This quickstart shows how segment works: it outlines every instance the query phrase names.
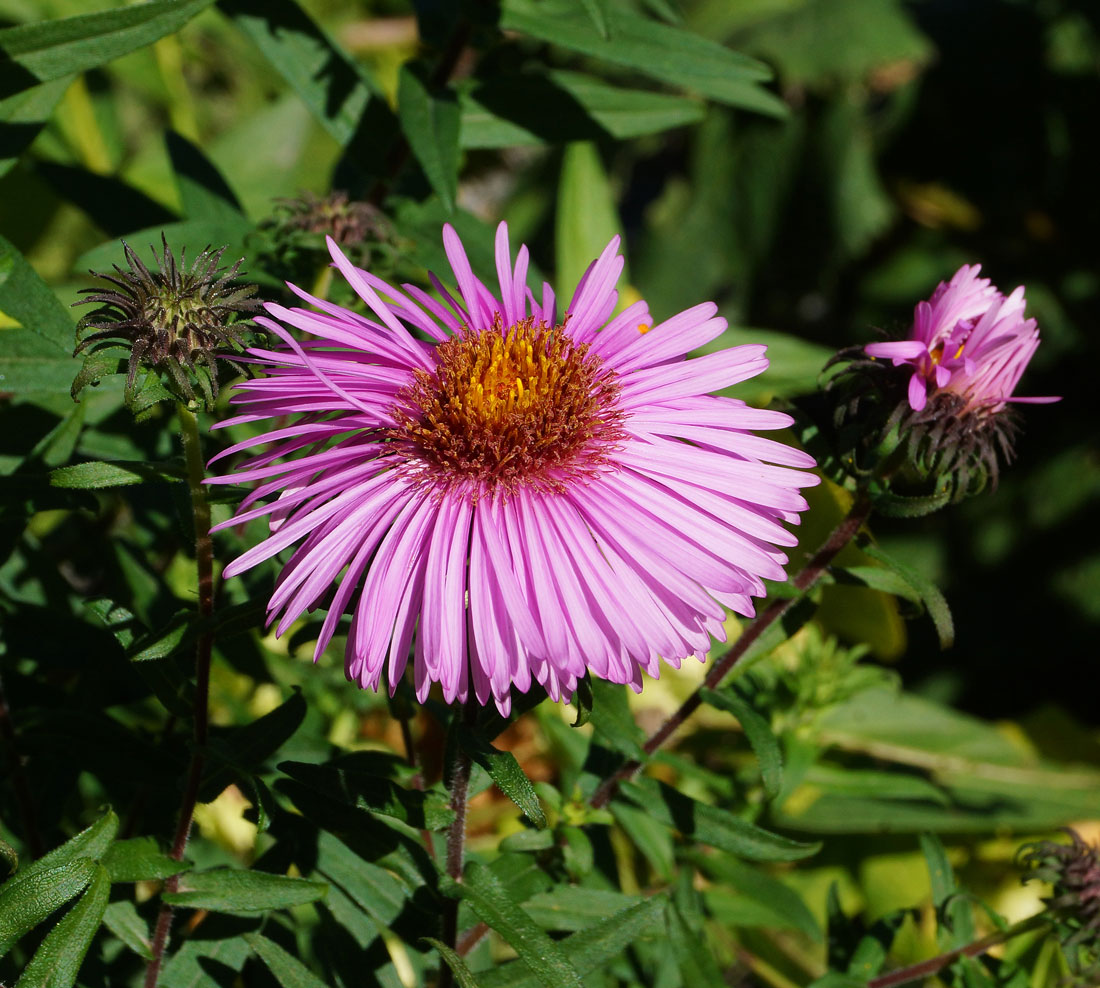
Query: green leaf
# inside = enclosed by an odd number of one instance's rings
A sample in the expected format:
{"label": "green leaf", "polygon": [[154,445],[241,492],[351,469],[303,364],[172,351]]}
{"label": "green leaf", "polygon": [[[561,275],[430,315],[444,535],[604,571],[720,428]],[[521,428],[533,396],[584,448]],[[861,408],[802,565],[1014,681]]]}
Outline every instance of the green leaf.
{"label": "green leaf", "polygon": [[478,981],[461,956],[450,947],[441,941],[430,937],[424,937],[422,941],[429,944],[438,951],[443,960],[451,970],[460,988],[482,988]]}
{"label": "green leaf", "polygon": [[685,30],[632,14],[624,9],[609,5],[606,11],[611,38],[603,38],[593,31],[588,17],[573,3],[562,0],[505,0],[500,21],[501,29],[518,31],[565,48],[634,70],[663,82],[686,89],[727,104],[779,117],[786,115],[786,105],[777,97],[759,85],[771,78],[771,70],[762,63],[733,51],[718,43]]}
{"label": "green leaf", "polygon": [[524,901],[522,908],[534,921],[547,930],[574,932],[584,930],[617,912],[622,912],[644,901],[641,897],[628,895],[610,890],[562,885],[545,892],[537,893]]}
{"label": "green leaf", "polygon": [[782,755],[778,739],[772,730],[770,723],[745,700],[730,689],[721,692],[709,689],[704,689],[699,692],[703,702],[732,714],[738,719],[751,746],[759,761],[765,792],[769,799],[774,799],[780,792],[782,785]]}
{"label": "green leaf", "polygon": [[672,836],[667,827],[643,810],[621,801],[612,801],[609,808],[615,820],[643,855],[658,876],[666,881],[671,879],[675,868],[675,852]]}
{"label": "green leaf", "polygon": [[258,934],[247,933],[242,936],[250,947],[263,962],[279,984],[285,988],[326,988],[325,983],[316,976],[298,960],[274,942]]}
{"label": "green leaf", "polygon": [[344,807],[365,810],[374,815],[391,818],[412,827],[433,830],[444,829],[453,819],[453,812],[431,793],[408,789],[381,773],[372,753],[359,752],[342,756],[331,763],[320,765],[285,761],[277,766],[292,779],[329,798],[340,802]]}
{"label": "green leaf", "polygon": [[163,879],[187,870],[192,865],[186,861],[177,861],[161,851],[153,837],[139,837],[113,843],[102,857],[101,862],[108,872],[112,882],[131,882]]}
{"label": "green leaf", "polygon": [[862,541],[860,547],[864,553],[883,564],[905,581],[922,602],[934,624],[939,638],[941,648],[945,649],[950,647],[954,640],[954,626],[950,610],[946,600],[935,584],[914,568],[897,560],[870,541]]}
{"label": "green leaf", "polygon": [[240,225],[242,238],[251,228],[251,224],[243,213],[241,205],[221,174],[201,150],[179,134],[169,130],[166,136],[166,144],[178,187],[183,214],[189,220],[208,220]]}
{"label": "green leaf", "polygon": [[183,479],[180,471],[172,466],[156,463],[91,461],[55,469],[50,472],[50,484],[55,487],[73,489],[100,489],[132,485],[154,481],[168,481],[179,482]]}
{"label": "green leaf", "polygon": [[466,868],[463,883],[450,882],[443,890],[448,894],[460,896],[487,925],[503,937],[513,948],[539,982],[549,988],[583,988],[579,974],[558,944],[542,931],[511,897],[504,886],[489,868],[476,861],[470,861]]}
{"label": "green leaf", "polygon": [[974,918],[968,900],[962,896],[955,876],[942,843],[935,834],[922,834],[920,838],[921,849],[929,872],[933,902],[939,923],[938,938],[941,949],[947,950],[965,946],[975,938]]}
{"label": "green leaf", "polygon": [[290,907],[315,901],[323,897],[327,890],[327,884],[263,872],[221,868],[202,872],[189,872],[179,880],[178,891],[163,893],[164,901],[177,905],[220,912],[256,912]]}
{"label": "green leaf", "polygon": [[675,950],[684,984],[696,988],[722,988],[726,983],[705,938],[692,928],[681,911],[675,904],[671,904],[667,910],[668,934]]}
{"label": "green leaf", "polygon": [[124,899],[109,904],[102,920],[107,929],[132,951],[145,960],[152,959],[152,944],[147,924],[138,913],[134,902],[128,899]]}
{"label": "green leaf", "polygon": [[72,81],[72,76],[65,76],[0,100],[0,178],[14,167],[22,153],[37,137],[61,97]]}
{"label": "green leaf", "polygon": [[139,638],[127,652],[127,659],[136,663],[159,660],[170,656],[181,650],[182,644],[190,638],[191,624],[195,616],[191,611],[178,611],[165,626]]}
{"label": "green leaf", "polygon": [[[233,982],[224,977],[225,971],[240,972],[253,953],[243,936],[224,935],[222,939],[215,939],[210,928],[213,924],[209,918],[204,923],[204,935],[211,938],[184,940],[165,965],[158,983],[158,988],[223,988]],[[216,980],[211,975],[211,970],[219,975]]]}
{"label": "green leaf", "polygon": [[823,940],[821,929],[799,893],[775,877],[726,855],[692,853],[687,857],[701,870],[716,881],[702,894],[709,910],[724,924],[732,926],[746,926],[770,929],[785,928],[798,930],[817,943]]}
{"label": "green leaf", "polygon": [[0,957],[6,954],[18,939],[35,927],[57,909],[80,893],[92,879],[99,867],[90,858],[82,857],[56,867],[40,870],[10,880],[0,888]]}
{"label": "green leaf", "polygon": [[610,36],[607,17],[607,7],[606,0],[581,0],[582,5],[604,40],[608,40]]}
{"label": "green leaf", "polygon": [[95,68],[178,30],[200,11],[212,4],[213,0],[154,0],[119,8],[56,20],[36,22],[0,30],[0,54],[7,56],[0,61],[0,98],[38,84]]}
{"label": "green leaf", "polygon": [[[14,246],[0,236],[0,311],[20,323],[26,332],[32,334],[47,345],[42,352],[73,365],[72,352],[75,343],[75,325],[69,314],[48,286]],[[0,390],[7,391],[16,390],[8,376],[0,379]],[[0,333],[6,351],[11,341],[9,334],[17,331],[3,328]]]}
{"label": "green leaf", "polygon": [[676,829],[686,837],[731,853],[748,860],[761,861],[784,861],[799,860],[817,853],[821,843],[805,843],[789,839],[763,829],[719,808],[700,803],[664,784],[646,780],[642,783],[636,782],[624,783],[619,790],[623,795],[664,825]]}
{"label": "green leaf", "polygon": [[22,880],[34,875],[70,862],[79,858],[86,858],[97,861],[102,857],[113,841],[118,830],[119,822],[117,815],[109,810],[104,816],[57,848],[30,864],[19,873],[18,879]]}
{"label": "green leaf", "polygon": [[0,390],[11,394],[26,395],[61,396],[69,394],[72,381],[81,366],[79,361],[57,349],[32,330],[23,328],[0,328]]}
{"label": "green leaf", "polygon": [[484,768],[503,793],[517,805],[535,827],[541,829],[547,826],[546,818],[534,788],[512,753],[497,749],[489,742],[465,725],[458,725],[458,741],[463,750],[479,765]]}
{"label": "green leaf", "polygon": [[635,759],[644,759],[645,755],[641,744],[643,733],[635,721],[629,709],[625,686],[594,678],[591,683],[593,699],[590,720],[596,737],[615,750]]}
{"label": "green leaf", "polygon": [[[621,228],[610,184],[595,145],[587,142],[569,144],[564,152],[559,183],[555,231],[555,279],[560,305],[565,305],[590,264],[600,255],[614,236],[621,235]],[[624,270],[623,281],[628,280]]]}
{"label": "green leaf", "polygon": [[325,880],[334,885],[363,910],[381,927],[389,927],[406,907],[409,897],[406,887],[387,870],[361,857],[330,833],[322,831],[318,838],[318,853],[317,870]]}
{"label": "green leaf", "polygon": [[257,46],[272,66],[301,98],[326,131],[342,146],[347,147],[355,135],[361,119],[371,99],[372,87],[367,77],[354,61],[328,37],[293,0],[223,0],[218,6]]}
{"label": "green leaf", "polygon": [[110,879],[104,866],[94,866],[94,877],[78,903],[74,905],[46,937],[19,978],[19,988],[73,988],[81,965],[107,909],[110,892]]}
{"label": "green leaf", "polygon": [[[602,969],[606,964],[647,932],[659,925],[667,901],[661,896],[655,895],[623,910],[614,913],[563,940],[557,942],[582,977]],[[482,988],[530,988],[540,982],[524,963],[519,961],[479,975]]]}
{"label": "green leaf", "polygon": [[622,88],[580,73],[554,70],[545,74],[496,74],[461,92],[462,121],[460,143],[463,148],[496,148],[612,138],[624,140],[694,123],[703,117],[704,104],[699,100],[655,92]]}
{"label": "green leaf", "polygon": [[423,66],[406,62],[400,68],[398,82],[398,117],[407,142],[429,182],[448,212],[453,212],[456,203],[459,154],[460,113],[456,96],[449,90],[432,87]]}

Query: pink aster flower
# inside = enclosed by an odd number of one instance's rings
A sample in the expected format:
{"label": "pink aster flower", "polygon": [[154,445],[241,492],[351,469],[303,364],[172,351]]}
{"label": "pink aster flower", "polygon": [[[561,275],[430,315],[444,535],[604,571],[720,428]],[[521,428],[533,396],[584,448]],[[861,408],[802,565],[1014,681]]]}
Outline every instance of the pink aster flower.
{"label": "pink aster flower", "polygon": [[917,303],[911,336],[908,340],[876,343],[865,346],[865,352],[873,358],[891,358],[894,366],[909,365],[914,369],[909,381],[908,400],[913,411],[923,411],[930,391],[956,395],[962,399],[962,409],[999,412],[1006,402],[1054,402],[1057,398],[1019,398],[1011,395],[1040,341],[1035,319],[1024,319],[1024,288],[1019,286],[1007,298],[986,279],[978,277],[981,265],[961,267],[948,283],[941,282],[929,300]]}
{"label": "pink aster flower", "polygon": [[784,428],[789,416],[709,394],[757,375],[768,365],[763,346],[747,345],[685,360],[726,328],[712,303],[697,305],[655,326],[643,301],[613,316],[622,266],[617,237],[589,268],[561,316],[548,284],[537,299],[527,287],[528,251],[522,246],[513,264],[503,223],[495,237],[499,296],[475,276],[456,232],[446,225],[442,237],[458,288],[456,295],[432,275],[438,298],[410,284],[400,290],[353,266],[330,239],[332,261],[373,314],[369,319],[290,288],[318,311],[267,304],[270,319],[259,319],[284,345],[247,351],[268,376],[238,385],[236,423],[272,419],[268,432],[230,447],[221,457],[260,444],[267,448],[215,483],[256,483],[228,526],[268,515],[271,535],[225,567],[225,576],[238,574],[295,545],[268,606],[279,635],[321,602],[328,608],[315,650],[319,657],[347,612],[346,673],[363,687],[395,686],[404,674],[412,642],[415,689],[422,701],[436,681],[449,703],[473,695],[508,712],[512,686],[525,692],[535,680],[555,699],[570,696],[584,672],[640,689],[642,670],[657,677],[661,658],[675,666],[688,656],[705,657],[712,636],[722,639],[725,608],[750,616],[765,579],[784,579],[785,547],[797,541],[784,526],[807,507],[798,489],[817,483],[809,455],[751,431]]}

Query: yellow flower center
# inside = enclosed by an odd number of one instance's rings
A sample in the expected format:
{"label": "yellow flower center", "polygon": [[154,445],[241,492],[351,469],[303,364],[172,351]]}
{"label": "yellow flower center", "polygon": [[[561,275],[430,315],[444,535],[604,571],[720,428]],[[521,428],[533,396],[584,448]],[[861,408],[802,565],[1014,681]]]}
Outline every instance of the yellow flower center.
{"label": "yellow flower center", "polygon": [[577,346],[561,326],[552,328],[530,317],[506,329],[499,323],[478,333],[467,331],[442,343],[435,349],[437,364],[434,372],[416,371],[413,382],[400,393],[394,414],[399,426],[388,433],[406,458],[426,470],[433,482],[478,481],[487,486],[513,490],[520,482],[559,491],[570,477],[595,471],[623,435],[615,400],[619,389],[613,374],[585,343]]}

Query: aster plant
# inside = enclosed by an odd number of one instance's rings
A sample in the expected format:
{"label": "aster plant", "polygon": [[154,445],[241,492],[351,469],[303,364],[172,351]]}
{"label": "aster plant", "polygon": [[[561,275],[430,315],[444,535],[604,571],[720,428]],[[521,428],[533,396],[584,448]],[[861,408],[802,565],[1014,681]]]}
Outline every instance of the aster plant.
{"label": "aster plant", "polygon": [[[282,635],[340,579],[315,648],[319,657],[349,613],[345,672],[362,687],[398,686],[414,637],[413,680],[420,701],[437,681],[447,702],[492,701],[507,714],[513,687],[524,693],[536,682],[555,699],[570,697],[586,673],[640,690],[643,672],[657,677],[661,659],[678,666],[685,657],[705,658],[712,636],[722,640],[725,608],[750,616],[767,579],[784,579],[785,548],[797,543],[787,527],[807,505],[798,490],[817,483],[809,455],[752,431],[784,428],[790,417],[709,393],[755,376],[768,365],[763,346],[747,345],[688,360],[684,355],[719,336],[726,324],[706,302],[655,326],[644,300],[615,313],[622,262],[616,238],[593,264],[561,312],[548,284],[537,298],[527,286],[528,252],[521,246],[513,265],[505,224],[495,236],[499,296],[475,276],[456,232],[448,225],[442,234],[459,292],[431,276],[442,302],[412,284],[398,289],[351,264],[331,240],[332,262],[375,315],[367,319],[294,289],[319,312],[270,304],[260,322],[284,343],[280,350],[251,348],[246,358],[266,369],[268,376],[239,384],[233,400],[244,412],[220,425],[275,418],[276,428],[230,447],[219,458],[259,444],[268,448],[214,483],[257,483],[227,527],[268,515],[272,534],[226,567],[225,576],[237,575],[297,543],[268,604],[269,619]],[[300,344],[286,326],[309,334]]]}

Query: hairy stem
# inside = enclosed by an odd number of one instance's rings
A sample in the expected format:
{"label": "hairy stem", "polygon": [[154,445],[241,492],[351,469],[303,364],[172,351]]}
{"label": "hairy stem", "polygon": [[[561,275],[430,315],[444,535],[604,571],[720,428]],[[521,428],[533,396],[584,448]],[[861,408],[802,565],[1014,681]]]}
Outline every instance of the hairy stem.
{"label": "hairy stem", "polygon": [[[734,666],[767,629],[783,616],[822,576],[833,559],[854,537],[867,519],[871,510],[870,498],[860,492],[846,517],[833,531],[825,542],[792,581],[796,594],[788,598],[775,600],[759,614],[710,670],[703,682],[683,703],[645,742],[643,749],[647,757],[659,749],[702,703],[701,694],[702,689],[716,689]],[[642,767],[642,761],[633,759],[623,764],[617,771],[602,781],[591,797],[590,804],[597,808],[603,807],[611,800],[621,783],[632,778]]]}
{"label": "hairy stem", "polygon": [[[466,832],[467,800],[471,769],[471,757],[456,740],[453,749],[453,758],[450,766],[448,786],[451,794],[450,804],[455,816],[447,835],[445,868],[448,876],[457,882],[462,881]],[[442,941],[453,949],[458,949],[458,921],[459,899],[448,899],[444,907]],[[448,965],[441,964],[438,988],[453,988],[453,973]],[[472,702],[467,704],[463,717],[468,724],[472,721],[476,708]]]}
{"label": "hairy stem", "polygon": [[[204,483],[205,473],[197,416],[181,403],[177,406],[193,519],[198,585],[198,619],[208,627],[198,635],[196,646],[194,707],[193,712],[193,751],[170,854],[175,860],[183,860],[190,834],[203,771],[209,724],[209,687],[213,634],[208,624],[214,608],[213,546],[210,530],[210,508]],[[146,970],[144,988],[156,988],[171,927],[172,907],[163,903],[157,920],[152,946],[152,956]],[[166,880],[165,889],[171,893],[178,888],[178,876]]]}
{"label": "hairy stem", "polygon": [[962,957],[976,957],[996,946],[1024,933],[1050,925],[1046,913],[1040,913],[1001,931],[996,932],[962,947],[943,953],[925,961],[893,971],[870,980],[867,984],[867,988],[893,988],[914,981],[932,976]]}

